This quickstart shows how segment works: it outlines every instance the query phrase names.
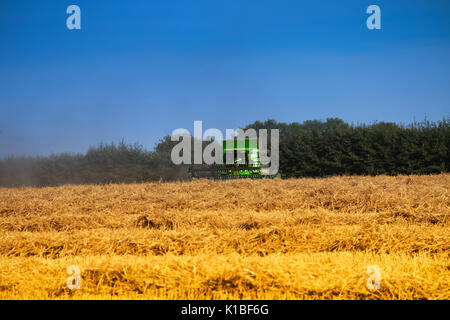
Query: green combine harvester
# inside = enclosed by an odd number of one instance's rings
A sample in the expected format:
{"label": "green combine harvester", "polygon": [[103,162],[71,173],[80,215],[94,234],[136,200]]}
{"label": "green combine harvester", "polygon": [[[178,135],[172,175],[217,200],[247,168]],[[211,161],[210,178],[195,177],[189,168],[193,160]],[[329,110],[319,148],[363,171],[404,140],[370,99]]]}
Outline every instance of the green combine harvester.
{"label": "green combine harvester", "polygon": [[[247,178],[253,179],[274,178],[274,177],[264,173],[269,171],[269,165],[261,165],[259,154],[258,140],[253,140],[247,139],[240,141],[235,139],[233,140],[224,140],[222,144],[223,146],[223,164],[215,164],[211,165],[201,164],[195,164],[188,166],[188,171],[190,175],[191,179],[197,179],[204,178],[218,180],[240,179]],[[227,154],[233,153],[234,164],[226,164]],[[231,145],[232,146],[228,148],[227,143]],[[231,143],[226,142],[231,141]]]}

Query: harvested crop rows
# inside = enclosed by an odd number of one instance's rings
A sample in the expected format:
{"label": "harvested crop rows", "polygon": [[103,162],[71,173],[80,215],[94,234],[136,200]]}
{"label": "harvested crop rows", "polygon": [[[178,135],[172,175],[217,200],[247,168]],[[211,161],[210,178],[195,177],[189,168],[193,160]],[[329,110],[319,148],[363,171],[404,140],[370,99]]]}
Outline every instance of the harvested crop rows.
{"label": "harvested crop rows", "polygon": [[[336,177],[321,179],[206,181],[93,186],[89,185],[36,188],[0,189],[0,299],[255,299],[450,299],[450,192],[450,174],[427,176]],[[81,288],[68,290],[66,268],[71,265],[79,266],[81,273]],[[367,267],[376,264],[381,272],[380,289],[367,289]]]}

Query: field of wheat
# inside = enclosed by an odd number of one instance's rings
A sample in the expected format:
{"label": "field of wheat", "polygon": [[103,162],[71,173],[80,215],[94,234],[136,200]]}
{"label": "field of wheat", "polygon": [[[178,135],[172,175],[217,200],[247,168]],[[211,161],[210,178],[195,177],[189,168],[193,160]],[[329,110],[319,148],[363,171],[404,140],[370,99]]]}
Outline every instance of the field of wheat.
{"label": "field of wheat", "polygon": [[[335,177],[323,179],[208,181],[92,186],[72,186],[37,188],[0,189],[0,299],[450,299],[450,193],[450,174],[428,176]],[[67,266],[79,266],[81,279],[80,288],[71,290],[67,286]],[[379,288],[367,288],[368,266],[377,265],[380,272]]]}

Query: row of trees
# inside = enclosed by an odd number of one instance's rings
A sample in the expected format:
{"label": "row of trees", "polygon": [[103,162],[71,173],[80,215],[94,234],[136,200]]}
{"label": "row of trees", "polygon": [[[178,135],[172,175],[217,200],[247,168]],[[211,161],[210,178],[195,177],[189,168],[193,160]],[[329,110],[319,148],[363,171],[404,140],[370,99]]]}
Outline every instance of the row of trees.
{"label": "row of trees", "polygon": [[188,178],[186,169],[172,164],[165,150],[159,150],[169,145],[170,141],[166,141],[158,146],[155,151],[147,151],[139,144],[127,144],[122,141],[117,144],[100,144],[95,147],[91,147],[86,154],[68,154],[52,155],[48,157],[10,157],[0,160],[0,186],[12,187],[17,186],[52,186],[66,184],[94,184],[117,183],[126,183],[165,180],[180,180]]}
{"label": "row of trees", "polygon": [[413,123],[407,126],[381,122],[368,125],[349,125],[340,119],[332,118],[325,121],[306,121],[302,123],[278,123],[273,120],[262,122],[258,121],[246,127],[255,129],[268,128],[278,128],[280,132],[280,172],[282,177],[320,177],[334,175],[421,174],[429,174],[449,171],[450,161],[450,119],[434,122],[426,121]]}
{"label": "row of trees", "polygon": [[[273,120],[262,122],[257,121],[244,128],[264,129],[280,129],[280,173],[282,177],[320,177],[333,175],[424,174],[450,172],[450,137],[449,118],[436,122],[423,121],[406,126],[383,122],[366,125],[350,125],[339,119],[334,118],[323,121],[306,121],[302,123],[280,123]],[[160,180],[170,181],[188,179],[186,166],[175,166],[170,159],[170,153],[175,142],[171,142],[169,137],[164,137],[153,151],[148,151],[138,144],[130,145],[123,141],[117,144],[102,144],[90,148],[86,154],[63,154],[46,157],[11,157],[0,159],[0,186],[40,186],[70,184],[95,184],[140,182]]]}

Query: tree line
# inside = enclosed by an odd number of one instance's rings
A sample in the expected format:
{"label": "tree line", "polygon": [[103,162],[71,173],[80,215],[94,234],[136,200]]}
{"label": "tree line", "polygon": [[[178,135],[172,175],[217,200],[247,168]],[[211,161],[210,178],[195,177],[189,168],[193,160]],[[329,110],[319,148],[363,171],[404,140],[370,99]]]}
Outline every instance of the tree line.
{"label": "tree line", "polygon": [[280,132],[280,173],[283,178],[296,177],[320,177],[336,175],[362,175],[431,174],[445,172],[449,172],[450,161],[450,118],[435,122],[427,121],[415,122],[408,125],[400,125],[393,123],[379,122],[368,125],[364,124],[351,125],[338,118],[330,118],[325,121],[306,121],[302,123],[281,123],[271,120],[251,124],[246,128],[263,129],[279,128]]}
{"label": "tree line", "polygon": [[[257,121],[243,128],[266,129],[280,129],[280,167],[279,172],[282,178],[301,177],[322,177],[335,175],[426,174],[449,172],[450,161],[450,131],[448,118],[435,122],[428,121],[416,122],[408,125],[380,122],[365,124],[351,125],[338,118],[330,118],[324,121],[313,120],[301,122],[286,123],[269,120],[263,122]],[[138,144],[128,144],[124,142],[98,145],[90,148],[85,154],[61,154],[44,157],[22,157],[12,156],[0,159],[0,186],[6,187],[27,186],[52,186],[66,184],[95,184],[185,180],[189,178],[186,165],[176,166],[171,162],[170,155],[172,148],[177,142],[170,141],[170,136],[165,136],[151,152]]]}
{"label": "tree line", "polygon": [[167,136],[153,151],[145,150],[140,144],[128,144],[123,141],[109,144],[100,143],[97,147],[90,147],[86,154],[60,154],[43,157],[19,157],[11,156],[0,160],[0,186],[8,187],[27,186],[54,186],[66,184],[97,184],[142,182],[163,180],[170,181],[188,179],[186,168],[173,165],[170,160],[170,151],[165,150],[171,144]]}

